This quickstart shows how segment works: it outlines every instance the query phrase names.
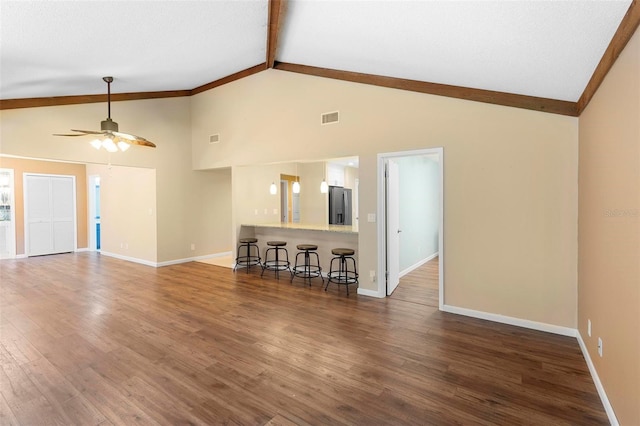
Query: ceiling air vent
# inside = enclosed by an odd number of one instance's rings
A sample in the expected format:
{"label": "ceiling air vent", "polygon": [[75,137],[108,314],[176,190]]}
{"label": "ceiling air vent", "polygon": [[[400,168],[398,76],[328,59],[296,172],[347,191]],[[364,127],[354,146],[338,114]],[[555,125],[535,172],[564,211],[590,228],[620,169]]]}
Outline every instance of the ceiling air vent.
{"label": "ceiling air vent", "polygon": [[219,143],[220,141],[220,135],[218,134],[213,134],[215,135],[210,135],[209,139],[209,143],[212,144]]}
{"label": "ceiling air vent", "polygon": [[339,122],[339,113],[340,112],[337,111],[333,112],[323,113],[321,116],[321,124],[323,125],[335,123]]}

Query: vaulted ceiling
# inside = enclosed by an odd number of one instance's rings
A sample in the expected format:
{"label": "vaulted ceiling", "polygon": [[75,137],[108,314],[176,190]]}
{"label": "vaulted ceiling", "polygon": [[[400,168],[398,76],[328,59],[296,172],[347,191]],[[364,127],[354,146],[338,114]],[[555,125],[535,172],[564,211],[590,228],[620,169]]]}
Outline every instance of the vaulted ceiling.
{"label": "vaulted ceiling", "polygon": [[569,115],[579,115],[640,23],[640,7],[635,0],[548,0],[509,0],[485,1],[427,0],[338,1],[334,0],[101,1],[24,1],[0,0],[0,95],[1,109],[104,101],[105,84],[101,77],[114,75],[114,100],[188,96],[269,68]]}

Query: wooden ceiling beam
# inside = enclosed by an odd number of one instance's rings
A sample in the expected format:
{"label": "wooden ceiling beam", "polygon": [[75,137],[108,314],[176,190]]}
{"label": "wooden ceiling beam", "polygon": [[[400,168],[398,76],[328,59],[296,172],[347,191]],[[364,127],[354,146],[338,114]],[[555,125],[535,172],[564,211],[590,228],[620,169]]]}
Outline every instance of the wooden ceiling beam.
{"label": "wooden ceiling beam", "polygon": [[[0,110],[39,107],[68,105],[107,102],[107,94],[98,94],[96,95],[88,95],[66,96],[52,97],[30,98],[0,100]],[[190,96],[192,90],[179,90],[175,91],[140,92],[132,93],[123,93],[111,94],[111,101],[122,101],[165,98]]]}
{"label": "wooden ceiling beam", "polygon": [[194,95],[220,86],[243,78],[262,71],[265,69],[265,63],[263,63],[252,67],[238,72],[218,80],[213,81],[211,82],[195,88],[190,91],[189,95]]}
{"label": "wooden ceiling beam", "polygon": [[640,4],[637,0],[633,0],[631,4],[593,74],[583,93],[577,103],[577,114],[580,115],[587,106],[618,57],[621,53],[640,25]]}
{"label": "wooden ceiling beam", "polygon": [[571,116],[577,116],[576,102],[572,102],[515,94],[456,86],[440,84],[390,77],[309,66],[296,64],[275,62],[274,69],[299,73],[341,80],[423,93],[513,107]]}
{"label": "wooden ceiling beam", "polygon": [[269,0],[269,8],[267,46],[266,65],[266,69],[273,68],[276,58],[279,35],[283,26],[284,19],[286,12],[287,4],[287,0]]}

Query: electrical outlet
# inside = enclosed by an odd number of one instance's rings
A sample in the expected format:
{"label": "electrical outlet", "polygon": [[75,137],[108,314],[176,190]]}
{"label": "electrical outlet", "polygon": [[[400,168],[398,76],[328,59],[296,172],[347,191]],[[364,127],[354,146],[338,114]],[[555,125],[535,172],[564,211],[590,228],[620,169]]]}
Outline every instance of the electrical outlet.
{"label": "electrical outlet", "polygon": [[371,282],[375,282],[375,278],[376,274],[375,275],[375,270],[370,270],[370,280]]}
{"label": "electrical outlet", "polygon": [[598,341],[598,353],[601,358],[603,355],[603,343],[601,338],[599,336]]}
{"label": "electrical outlet", "polygon": [[588,335],[590,338],[592,333],[591,330],[591,321],[592,320],[588,319],[587,330]]}
{"label": "electrical outlet", "polygon": [[193,243],[191,243],[191,250],[194,251],[195,249],[195,244]]}

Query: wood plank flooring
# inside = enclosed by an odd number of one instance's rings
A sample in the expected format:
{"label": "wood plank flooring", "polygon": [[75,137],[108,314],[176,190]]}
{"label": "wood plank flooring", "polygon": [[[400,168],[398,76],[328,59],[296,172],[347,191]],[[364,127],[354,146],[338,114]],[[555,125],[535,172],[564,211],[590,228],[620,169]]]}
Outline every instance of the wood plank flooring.
{"label": "wood plank flooring", "polygon": [[221,424],[244,425],[455,425],[574,425],[607,424],[607,418],[575,339],[438,312],[437,307],[437,266],[435,308],[428,296],[429,281],[434,279],[433,262],[405,277],[393,298],[372,299],[331,286],[326,293],[316,279],[310,288],[300,280],[274,279],[271,273],[260,279],[259,268],[246,272],[195,262],[154,269],[88,252],[0,261],[0,425],[40,425]]}

